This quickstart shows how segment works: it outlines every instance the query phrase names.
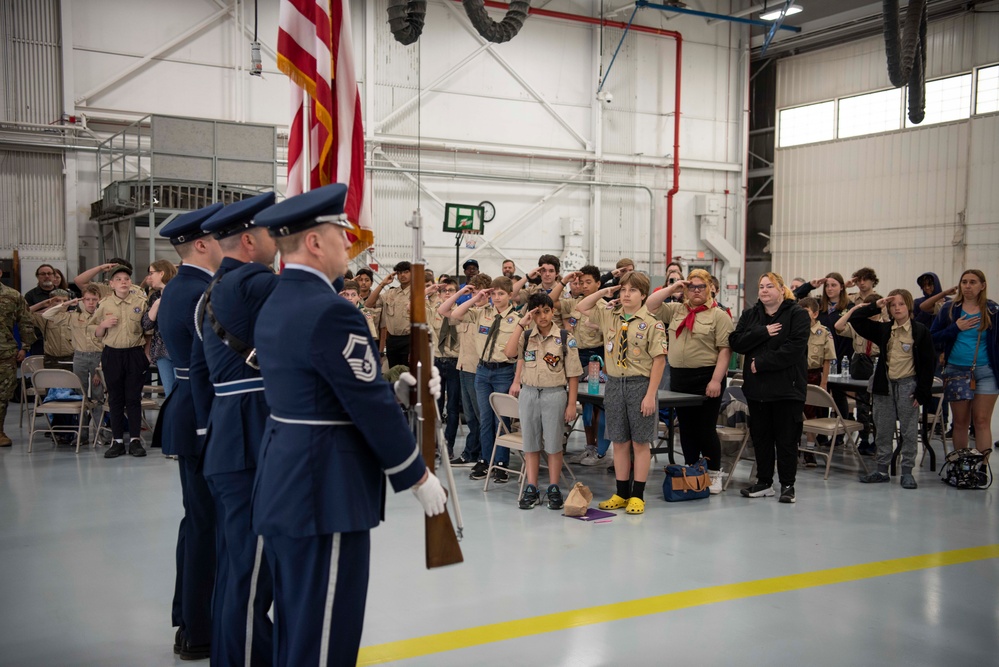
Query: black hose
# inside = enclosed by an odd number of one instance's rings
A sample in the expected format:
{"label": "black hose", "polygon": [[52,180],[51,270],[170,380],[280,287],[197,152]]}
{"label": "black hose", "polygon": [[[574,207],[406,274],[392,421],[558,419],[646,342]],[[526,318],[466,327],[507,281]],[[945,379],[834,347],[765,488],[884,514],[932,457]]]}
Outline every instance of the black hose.
{"label": "black hose", "polygon": [[900,87],[909,84],[909,118],[912,123],[917,124],[923,121],[925,114],[926,33],[927,29],[927,0],[910,0],[901,33],[899,27],[899,0],[883,0],[886,54],[889,78],[893,86]]}
{"label": "black hose", "polygon": [[420,38],[425,21],[427,3],[426,0],[389,0],[388,11],[390,29],[395,39],[403,45],[409,45],[415,43]]}
{"label": "black hose", "polygon": [[530,1],[512,0],[504,18],[500,23],[494,22],[489,16],[484,5],[484,0],[463,0],[462,3],[469,18],[479,34],[488,41],[494,43],[502,43],[508,41],[517,35],[527,17],[530,6]]}

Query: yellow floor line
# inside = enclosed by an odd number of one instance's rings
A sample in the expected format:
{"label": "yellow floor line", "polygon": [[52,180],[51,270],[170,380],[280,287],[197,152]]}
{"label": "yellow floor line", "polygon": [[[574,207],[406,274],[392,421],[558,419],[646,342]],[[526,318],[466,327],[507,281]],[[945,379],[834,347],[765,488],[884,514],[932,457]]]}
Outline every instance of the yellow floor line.
{"label": "yellow floor line", "polygon": [[999,557],[999,544],[983,546],[888,560],[698,589],[496,623],[364,647],[360,651],[358,665],[374,665],[522,637],[727,601],[836,584]]}

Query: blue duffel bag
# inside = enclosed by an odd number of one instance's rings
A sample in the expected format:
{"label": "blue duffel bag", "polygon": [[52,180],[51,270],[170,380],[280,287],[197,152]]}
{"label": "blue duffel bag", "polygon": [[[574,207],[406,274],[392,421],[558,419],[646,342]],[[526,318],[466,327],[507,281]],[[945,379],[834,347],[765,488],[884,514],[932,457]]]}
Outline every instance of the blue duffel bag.
{"label": "blue duffel bag", "polygon": [[705,498],[709,496],[710,479],[706,460],[702,458],[693,465],[682,465],[674,464],[665,466],[665,477],[663,485],[664,499],[668,502],[677,502]]}

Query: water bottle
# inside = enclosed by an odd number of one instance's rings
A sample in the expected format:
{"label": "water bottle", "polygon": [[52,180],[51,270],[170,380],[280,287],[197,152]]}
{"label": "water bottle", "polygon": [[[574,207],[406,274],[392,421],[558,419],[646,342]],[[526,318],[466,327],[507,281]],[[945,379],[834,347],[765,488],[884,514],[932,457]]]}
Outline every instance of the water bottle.
{"label": "water bottle", "polygon": [[844,355],[841,360],[840,365],[840,371],[843,376],[849,376],[850,372],[850,362],[848,356]]}
{"label": "water bottle", "polygon": [[588,376],[587,393],[591,395],[599,395],[601,359],[597,356],[592,356],[588,365]]}
{"label": "water bottle", "polygon": [[838,365],[836,359],[830,360],[830,367],[829,376],[838,376]]}

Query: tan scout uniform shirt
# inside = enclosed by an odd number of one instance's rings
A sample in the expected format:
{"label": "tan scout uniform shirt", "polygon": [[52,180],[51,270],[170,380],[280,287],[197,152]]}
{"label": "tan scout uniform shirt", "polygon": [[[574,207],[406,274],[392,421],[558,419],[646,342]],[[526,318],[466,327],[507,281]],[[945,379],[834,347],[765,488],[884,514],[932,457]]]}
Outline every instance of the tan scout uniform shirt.
{"label": "tan scout uniform shirt", "polygon": [[678,336],[677,331],[690,311],[684,303],[664,303],[653,314],[668,326],[668,360],[671,368],[702,368],[715,366],[721,349],[729,347],[729,336],[734,329],[733,321],[724,310],[715,306],[696,314],[692,330],[685,328]]}
{"label": "tan scout uniform shirt", "polygon": [[409,286],[404,288],[394,287],[379,296],[382,305],[381,324],[387,331],[388,335],[397,336],[409,335],[411,322],[410,318],[411,302],[411,291]]}
{"label": "tan scout uniform shirt", "polygon": [[[598,348],[603,346],[603,336],[599,325],[592,320],[591,316],[582,314],[576,309],[576,305],[581,301],[583,297],[575,298],[567,297],[560,299],[560,309],[564,327],[572,332],[580,349]],[[606,300],[601,298],[593,309],[605,309],[607,304]]]}
{"label": "tan scout uniform shirt", "polygon": [[427,308],[427,315],[433,337],[432,344],[433,353],[435,357],[458,359],[459,355],[459,328],[461,324],[455,325],[450,323],[450,328],[451,334],[443,347],[441,345],[441,332],[444,321],[448,318],[443,317],[436,312],[439,304],[432,301],[428,301]]}
{"label": "tan scout uniform shirt", "polygon": [[820,324],[816,323],[810,327],[810,332],[808,342],[808,349],[807,364],[809,369],[821,369],[826,360],[836,360],[836,352],[833,340],[832,335],[826,327]]}
{"label": "tan scout uniform shirt", "polygon": [[913,339],[910,319],[903,325],[893,324],[889,341],[888,354],[888,379],[897,380],[910,377],[915,375],[913,351]]}
{"label": "tan scout uniform shirt", "polygon": [[[839,335],[852,339],[853,351],[854,354],[868,354],[867,350],[868,340],[856,333],[851,324],[848,323],[846,327]],[[880,353],[879,348],[876,344],[870,343],[871,347],[870,356],[878,356]]]}
{"label": "tan scout uniform shirt", "polygon": [[81,309],[73,312],[57,311],[50,314],[47,310],[43,315],[46,319],[67,324],[70,328],[70,334],[72,346],[75,352],[100,352],[103,348],[103,340],[95,337],[96,325],[90,323],[91,316],[85,310]]}
{"label": "tan scout uniform shirt", "polygon": [[[528,298],[533,295],[539,293],[550,294],[552,291],[544,289],[540,284],[527,283],[522,289],[520,294],[518,294],[519,300],[526,304]],[[563,328],[563,322],[561,309],[557,307],[553,312],[553,326],[560,329]],[[568,287],[565,287],[563,293],[568,296]]]}
{"label": "tan scout uniform shirt", "polygon": [[43,332],[44,346],[44,355],[54,357],[71,357],[74,351],[71,336],[71,331],[66,321],[58,322],[44,318],[40,313],[32,313],[32,319],[36,327]]}
{"label": "tan scout uniform shirt", "polygon": [[[481,308],[469,308],[462,321],[472,323],[475,335],[474,342],[478,360],[490,363],[511,363],[503,351],[510,336],[520,329],[515,326],[520,321],[513,305],[507,307],[503,313],[499,313],[491,304]],[[500,315],[499,330],[490,341],[490,337],[497,313]],[[485,348],[488,340],[490,349]],[[490,350],[492,354],[487,355]]]}
{"label": "tan scout uniform shirt", "polygon": [[653,316],[644,305],[628,320],[626,362],[622,362],[622,356],[620,352],[621,329],[624,322],[623,311],[620,306],[611,310],[604,308],[595,308],[590,311],[590,318],[600,326],[604,340],[606,371],[612,377],[650,377],[654,357],[667,354],[667,336],[664,324]]}
{"label": "tan scout uniform shirt", "polygon": [[[577,343],[572,333],[567,332],[567,341],[561,340],[561,330],[553,324],[547,336],[543,336],[537,327],[532,329],[525,350],[524,335],[519,334],[518,359],[523,359],[524,366],[521,376],[521,385],[541,388],[558,387],[565,387],[570,377],[581,377],[582,369],[578,354]],[[563,341],[565,345],[565,358],[563,358]]]}
{"label": "tan scout uniform shirt", "polygon": [[144,346],[144,337],[141,325],[141,318],[146,309],[146,300],[141,294],[131,293],[124,299],[120,299],[114,294],[101,300],[89,322],[98,327],[107,315],[115,315],[118,319],[118,324],[108,329],[102,339],[105,346],[120,349]]}
{"label": "tan scout uniform shirt", "polygon": [[456,327],[458,332],[458,370],[475,374],[479,360],[476,343],[478,337],[477,330],[477,326],[471,321],[462,320],[456,324],[452,321],[452,325]]}

